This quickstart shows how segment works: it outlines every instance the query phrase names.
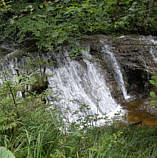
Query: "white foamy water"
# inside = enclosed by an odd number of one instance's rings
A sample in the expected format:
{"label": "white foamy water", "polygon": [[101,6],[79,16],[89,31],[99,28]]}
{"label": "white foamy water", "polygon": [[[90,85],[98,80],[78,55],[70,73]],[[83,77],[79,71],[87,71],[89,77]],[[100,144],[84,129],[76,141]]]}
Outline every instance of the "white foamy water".
{"label": "white foamy water", "polygon": [[105,45],[102,49],[102,51],[106,56],[106,54],[109,55],[111,63],[113,67],[114,71],[116,77],[115,78],[118,84],[119,84],[122,91],[123,95],[125,99],[126,100],[130,98],[130,97],[127,93],[127,92],[124,81],[122,73],[119,65],[113,53],[110,49],[110,46],[109,45]]}
{"label": "white foamy water", "polygon": [[[104,70],[101,69],[99,65],[95,62],[90,62],[93,58],[88,52],[84,52],[82,61],[76,61],[72,60],[68,57],[70,53],[64,52],[63,58],[57,58],[57,67],[52,66],[46,69],[48,75],[49,87],[54,94],[50,96],[51,102],[52,107],[58,107],[62,110],[65,115],[66,122],[74,122],[81,119],[91,116],[98,117],[105,117],[106,115],[110,118],[114,116],[114,114],[121,110],[120,105],[115,102],[111,95],[109,88],[107,87],[105,79],[103,74],[101,74]],[[22,59],[19,62],[16,57],[11,60],[10,61],[10,57],[17,51],[13,51],[8,55],[6,55],[5,60],[6,60],[5,65],[2,66],[2,69],[7,70],[11,69],[12,70],[9,74],[9,78],[16,80],[17,78],[13,76],[17,75],[15,68],[21,69],[25,63]],[[96,122],[96,125],[100,125],[106,123],[103,119]],[[16,95],[22,97],[21,91]],[[1,78],[0,81],[1,83]]]}
{"label": "white foamy water", "polygon": [[155,40],[153,36],[148,36],[146,37],[144,36],[138,39],[143,40],[149,41],[148,42],[148,43],[150,46],[149,54],[150,53],[152,57],[154,62],[157,63],[157,40]]}
{"label": "white foamy water", "polygon": [[155,45],[156,47],[157,45],[157,40],[151,39],[150,41],[152,42],[153,46],[150,47],[150,53],[152,56],[155,63],[157,63],[157,47],[155,49]]}
{"label": "white foamy water", "polygon": [[[63,64],[59,64],[58,68],[56,68],[48,69],[47,73],[52,75],[52,77],[49,77],[50,88],[55,91],[58,91],[59,95],[61,98],[59,102],[57,104],[63,109],[70,109],[71,113],[70,111],[67,115],[68,117],[68,121],[71,122],[77,120],[79,116],[80,117],[90,115],[96,115],[96,113],[99,117],[103,117],[105,113],[108,117],[113,117],[115,113],[119,110],[120,110],[120,105],[117,105],[117,104],[112,97],[108,88],[106,85],[106,83],[105,79],[101,73],[100,74],[99,68],[97,64],[89,61],[92,59],[92,56],[86,52],[84,54],[82,65],[80,62],[76,61],[71,61],[68,57],[63,59],[62,63],[65,63]],[[90,109],[86,108],[82,109],[84,111],[80,111],[81,106],[86,104],[89,108]],[[78,115],[77,113],[76,118],[72,113],[79,110]],[[104,123],[104,119],[102,121],[98,123]],[[68,54],[66,51],[65,56]]]}

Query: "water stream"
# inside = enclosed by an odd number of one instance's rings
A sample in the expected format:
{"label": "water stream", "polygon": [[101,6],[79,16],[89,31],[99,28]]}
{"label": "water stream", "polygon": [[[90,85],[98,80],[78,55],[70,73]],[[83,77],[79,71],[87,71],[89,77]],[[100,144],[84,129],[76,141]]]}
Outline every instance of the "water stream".
{"label": "water stream", "polygon": [[[49,102],[51,105],[51,107],[58,108],[58,107],[62,110],[65,115],[66,122],[75,122],[78,120],[86,118],[88,116],[101,117],[105,117],[106,115],[110,118],[114,116],[118,111],[122,111],[127,110],[128,120],[131,122],[136,122],[142,120],[144,125],[149,125],[149,121],[153,124],[157,125],[157,123],[152,123],[149,119],[147,122],[147,116],[152,119],[152,115],[148,115],[149,111],[142,106],[147,101],[142,102],[134,101],[129,101],[130,96],[128,95],[125,83],[120,65],[117,60],[115,55],[112,51],[110,45],[106,45],[102,48],[102,52],[106,58],[108,63],[107,64],[111,65],[112,70],[114,73],[115,80],[118,86],[118,92],[121,91],[123,96],[127,103],[123,109],[125,110],[122,110],[120,105],[116,103],[116,102],[112,96],[110,91],[107,85],[111,84],[113,83],[106,83],[109,76],[104,76],[108,74],[108,70],[103,67],[102,63],[97,62],[92,55],[87,51],[82,52],[82,59],[78,61],[70,59],[68,51],[64,51],[56,54],[56,65],[47,65],[46,72],[48,74],[49,88],[53,94],[49,96]],[[14,57],[19,52],[14,48],[9,46],[11,45],[4,44],[4,46],[0,46],[0,55],[3,56],[6,61],[0,68],[8,70],[10,69],[13,71],[9,72],[9,78],[13,79],[17,79],[13,76],[18,73],[14,69],[16,68],[23,72],[23,65],[26,66],[26,62],[22,59],[22,55],[20,58]],[[147,42],[153,46],[148,45],[148,51],[150,47],[150,54],[148,54],[152,63],[153,59],[157,64],[157,51],[154,47],[157,45],[157,41],[153,38],[146,38]],[[106,122],[103,120],[101,120],[95,123],[98,125],[103,124]],[[142,108],[132,108],[132,105],[136,105]],[[145,61],[145,67],[149,64]],[[32,54],[32,59],[34,59],[36,54],[33,56]],[[0,84],[2,84],[2,80],[0,77]],[[155,113],[153,119],[157,116]],[[21,96],[20,91],[18,96]],[[139,57],[141,54],[139,52]],[[43,56],[46,58],[48,56]]]}
{"label": "water stream", "polygon": [[150,46],[150,48],[149,53],[150,53],[152,57],[154,62],[157,63],[157,40],[153,38],[155,37],[151,36],[146,37],[144,36],[138,39],[145,41],[149,41],[148,42]]}
{"label": "water stream", "polygon": [[109,55],[110,60],[113,67],[114,72],[115,76],[115,78],[118,84],[119,84],[123,94],[125,100],[129,99],[130,97],[127,93],[127,92],[124,81],[122,73],[119,65],[114,55],[110,49],[110,46],[109,45],[105,45],[102,49],[102,51],[105,55]]}
{"label": "water stream", "polygon": [[152,42],[153,46],[150,47],[150,53],[152,56],[155,63],[157,63],[157,49],[155,49],[155,46],[157,46],[157,40],[151,39],[150,41]]}
{"label": "water stream", "polygon": [[[59,91],[61,99],[57,104],[63,108],[61,109],[64,109],[69,108],[72,112],[68,114],[69,121],[73,121],[74,120],[78,118],[76,117],[75,119],[72,115],[73,112],[76,111],[81,108],[81,105],[88,105],[88,108],[85,108],[83,113],[79,112],[79,116],[88,114],[90,115],[94,115],[96,114],[101,117],[105,114],[106,114],[110,117],[112,117],[119,109],[120,111],[120,105],[117,104],[112,97],[110,93],[109,89],[106,85],[106,82],[104,76],[100,73],[98,64],[90,61],[92,57],[88,52],[84,52],[83,62],[82,64],[77,61],[71,61],[69,57],[64,58],[61,62],[65,64],[58,63],[58,68],[54,69],[55,68],[48,69],[48,73],[53,75],[51,76],[53,77],[49,77],[50,88],[55,91]],[[68,54],[67,52],[64,54]]]}

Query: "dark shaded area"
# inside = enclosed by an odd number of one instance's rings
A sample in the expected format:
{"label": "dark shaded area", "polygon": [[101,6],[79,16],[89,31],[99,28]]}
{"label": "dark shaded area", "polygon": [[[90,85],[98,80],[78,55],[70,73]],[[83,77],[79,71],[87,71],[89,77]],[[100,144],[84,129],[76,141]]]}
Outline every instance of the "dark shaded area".
{"label": "dark shaded area", "polygon": [[49,82],[48,82],[47,78],[46,80],[41,80],[40,84],[39,82],[38,82],[32,86],[32,87],[31,91],[37,93],[35,94],[40,94],[45,91],[48,87]]}
{"label": "dark shaded area", "polygon": [[144,95],[148,95],[149,91],[150,91],[151,85],[149,82],[150,76],[150,74],[142,70],[136,69],[130,69],[128,68],[126,72],[126,74],[128,82],[127,81],[128,85],[128,92],[131,93],[138,95],[138,94],[143,96]]}

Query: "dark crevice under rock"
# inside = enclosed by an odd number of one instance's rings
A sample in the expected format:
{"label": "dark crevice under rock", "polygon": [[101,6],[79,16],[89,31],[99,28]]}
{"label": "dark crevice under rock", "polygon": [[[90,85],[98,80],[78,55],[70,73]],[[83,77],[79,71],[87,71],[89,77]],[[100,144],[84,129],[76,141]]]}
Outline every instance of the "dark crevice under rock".
{"label": "dark crevice under rock", "polygon": [[148,95],[150,90],[152,86],[149,82],[149,80],[151,76],[150,74],[144,71],[136,69],[132,69],[128,68],[127,69],[125,72],[127,77],[127,85],[128,93],[132,95],[136,95],[134,96],[139,97],[143,95]]}

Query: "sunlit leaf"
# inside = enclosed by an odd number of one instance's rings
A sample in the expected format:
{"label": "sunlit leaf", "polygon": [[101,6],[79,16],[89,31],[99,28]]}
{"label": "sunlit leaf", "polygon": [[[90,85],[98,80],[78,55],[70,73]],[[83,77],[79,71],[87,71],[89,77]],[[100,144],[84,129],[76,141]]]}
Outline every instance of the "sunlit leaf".
{"label": "sunlit leaf", "polygon": [[157,79],[157,76],[152,76],[151,79]]}
{"label": "sunlit leaf", "polygon": [[8,150],[8,149],[4,147],[0,147],[0,158],[15,158],[15,157],[12,152]]}
{"label": "sunlit leaf", "polygon": [[151,106],[155,104],[157,104],[157,100],[151,100],[150,104]]}
{"label": "sunlit leaf", "polygon": [[153,80],[149,80],[151,84],[155,85],[156,87],[157,85],[157,81]]}
{"label": "sunlit leaf", "polygon": [[151,90],[150,95],[152,98],[156,98],[157,97],[155,93],[156,92],[152,92]]}

